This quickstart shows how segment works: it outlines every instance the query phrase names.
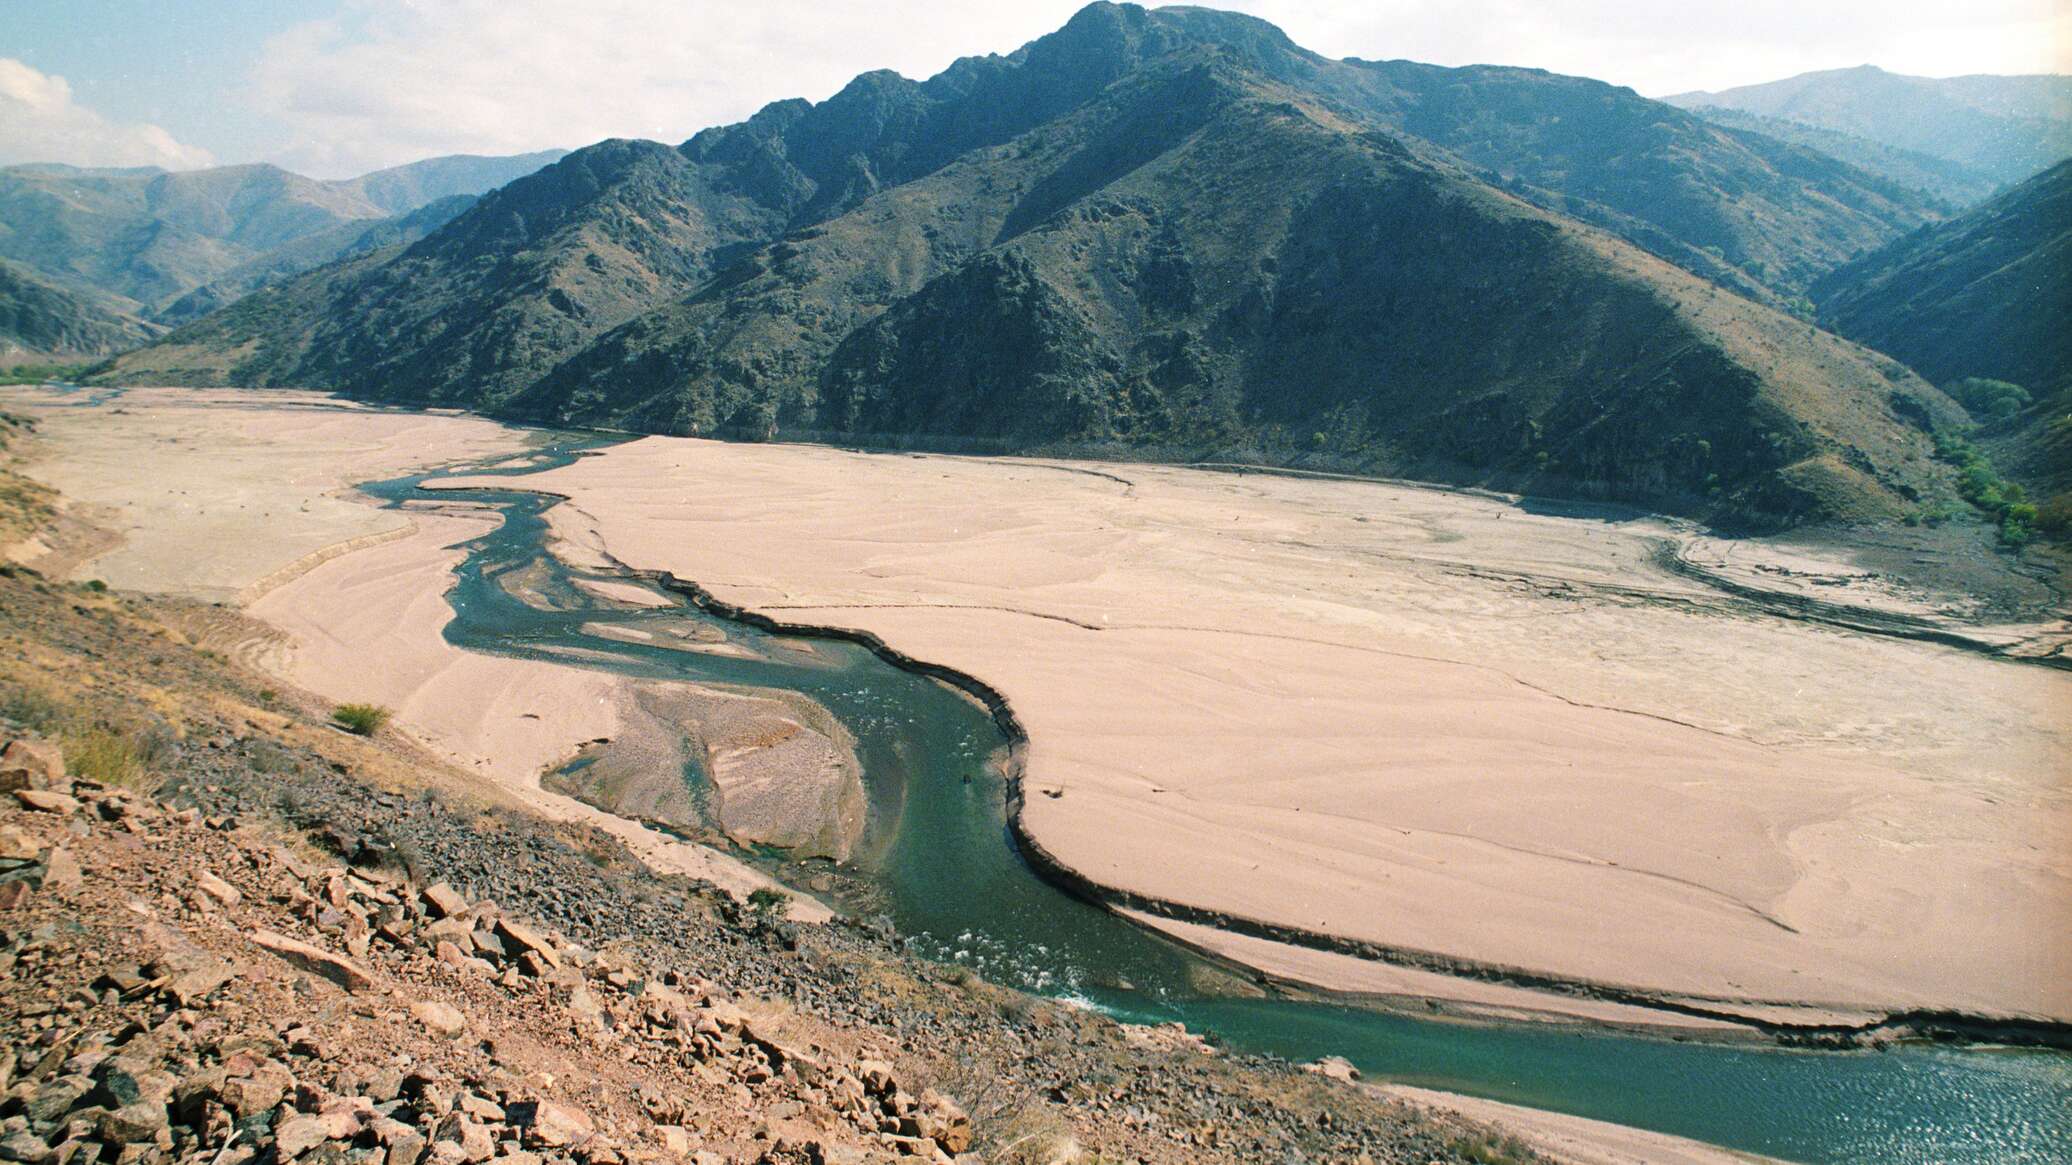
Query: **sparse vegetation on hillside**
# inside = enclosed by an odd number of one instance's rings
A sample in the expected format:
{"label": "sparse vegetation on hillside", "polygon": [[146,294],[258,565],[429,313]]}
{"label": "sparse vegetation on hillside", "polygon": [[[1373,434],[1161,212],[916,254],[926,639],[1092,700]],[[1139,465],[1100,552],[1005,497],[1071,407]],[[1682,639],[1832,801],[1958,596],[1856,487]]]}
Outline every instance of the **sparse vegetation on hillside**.
{"label": "sparse vegetation on hillside", "polygon": [[[160,331],[126,314],[118,305],[56,284],[27,267],[0,257],[0,352],[15,358],[27,353],[37,363],[46,363],[44,358],[110,354],[141,345]],[[10,377],[31,375],[30,364],[0,369],[1,383],[21,383]],[[9,235],[4,199],[0,199],[0,240]]]}

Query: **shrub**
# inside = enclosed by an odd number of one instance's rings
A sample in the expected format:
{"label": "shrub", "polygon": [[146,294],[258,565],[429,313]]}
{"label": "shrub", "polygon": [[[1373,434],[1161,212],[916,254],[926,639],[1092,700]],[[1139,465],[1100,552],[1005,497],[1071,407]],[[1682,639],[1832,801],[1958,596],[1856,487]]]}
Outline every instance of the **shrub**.
{"label": "shrub", "polygon": [[1448,1148],[1457,1155],[1477,1165],[1519,1165],[1536,1160],[1538,1156],[1528,1144],[1513,1136],[1490,1134],[1457,1137],[1448,1142]]}
{"label": "shrub", "polygon": [[2039,507],[2035,523],[2037,528],[2056,537],[2072,534],[2072,491],[2054,496]]}
{"label": "shrub", "polygon": [[1936,457],[1958,468],[1958,493],[1968,502],[1989,516],[1998,526],[2002,545],[2009,549],[2019,549],[2032,541],[2039,516],[2037,508],[2028,502],[2025,489],[2019,484],[2001,479],[1983,452],[1964,436],[1946,431],[1935,434]]}
{"label": "shrub", "polygon": [[20,364],[8,369],[0,370],[0,385],[37,384],[54,381],[59,382],[69,382],[86,374],[93,365],[83,363],[77,364]]}
{"label": "shrub", "polygon": [[755,889],[749,896],[747,902],[752,912],[760,918],[780,918],[789,908],[789,897],[782,892],[768,887]]}
{"label": "shrub", "polygon": [[360,736],[372,736],[390,721],[393,714],[391,710],[378,705],[363,703],[349,703],[338,706],[333,712],[332,720],[348,731]]}
{"label": "shrub", "polygon": [[2005,420],[2018,414],[2033,401],[2031,394],[2021,386],[2005,381],[1974,377],[1956,381],[1946,387],[1946,391],[1976,417],[1994,421]]}

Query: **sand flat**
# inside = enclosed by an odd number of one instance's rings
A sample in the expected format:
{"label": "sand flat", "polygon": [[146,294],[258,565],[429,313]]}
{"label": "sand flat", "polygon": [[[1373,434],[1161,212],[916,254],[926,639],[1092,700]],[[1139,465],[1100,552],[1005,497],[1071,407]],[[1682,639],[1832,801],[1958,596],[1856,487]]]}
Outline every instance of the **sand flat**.
{"label": "sand flat", "polygon": [[238,602],[335,552],[406,532],[409,518],[360,504],[348,495],[359,482],[524,449],[530,434],[479,418],[440,417],[365,407],[311,392],[132,388],[95,406],[82,407],[76,394],[35,387],[0,390],[7,408],[36,417],[45,448],[63,452],[31,460],[25,472],[60,491],[79,515],[117,535],[104,551],[70,568],[69,577],[102,579],[115,587]]}
{"label": "sand flat", "polygon": [[978,675],[1008,696],[1030,731],[1027,828],[1058,859],[1104,884],[1189,905],[1384,945],[1688,997],[1815,1003],[1850,1012],[1925,1006],[2072,1018],[2065,935],[2072,932],[2071,675],[1762,615],[1654,565],[1659,548],[1689,532],[1661,521],[1560,517],[1457,491],[1150,467],[861,454],[650,437],[529,481],[575,499],[550,515],[562,539],[708,585],[718,596],[783,618],[869,629],[907,652]]}
{"label": "sand flat", "polygon": [[[1056,857],[1102,882],[1156,898],[1386,946],[1700,999],[1817,1004],[1852,1013],[1922,1005],[2067,1018],[2066,934],[2072,934],[2072,823],[2067,772],[2072,675],[1766,616],[1657,565],[1661,549],[1691,532],[1662,520],[1560,517],[1461,492],[1152,467],[880,455],[652,438],[527,481],[574,498],[551,512],[561,552],[671,572],[780,618],[869,629],[910,653],[969,671],[1005,692],[1030,730],[1028,829]],[[465,513],[376,511],[338,494],[349,482],[518,446],[525,436],[481,421],[351,409],[299,394],[139,391],[89,410],[43,399],[50,453],[33,471],[107,512],[142,507],[123,547],[81,572],[148,589],[258,596],[252,610],[291,632],[276,667],[326,697],[396,705],[404,730],[498,783],[651,844],[660,836],[537,790],[539,768],[621,725],[629,695],[598,672],[461,653],[441,638],[453,542],[474,528]],[[1359,991],[1374,979],[1290,947],[1275,972]],[[191,505],[174,491],[219,488]]]}

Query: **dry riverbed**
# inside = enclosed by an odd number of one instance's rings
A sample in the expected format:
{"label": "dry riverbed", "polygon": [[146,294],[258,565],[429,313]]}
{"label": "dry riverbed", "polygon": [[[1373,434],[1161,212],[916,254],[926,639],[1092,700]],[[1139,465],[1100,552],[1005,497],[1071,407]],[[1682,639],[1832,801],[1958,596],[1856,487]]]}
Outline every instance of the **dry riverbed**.
{"label": "dry riverbed", "polygon": [[[1506,968],[1765,1021],[1856,1021],[1913,1008],[2072,1019],[2064,936],[2072,932],[2072,819],[2066,765],[2072,674],[1944,646],[1783,617],[1663,564],[1693,532],[1655,519],[1541,514],[1503,499],[1393,485],[1148,467],[886,455],[650,438],[527,481],[573,499],[550,515],[562,540],[611,559],[697,581],[721,599],[789,621],[862,628],[913,655],[976,675],[1005,695],[1030,733],[1025,830],[1062,864],[1099,883],[1198,919],[1234,917],[1407,955],[1424,967]],[[1375,984],[1342,956],[1289,946],[1275,960],[1287,976],[1361,991]],[[1895,584],[1883,615],[1952,606]],[[1790,576],[1863,573],[1790,550]],[[1242,959],[1253,941],[1206,932],[1202,943]],[[1567,996],[1536,993],[1534,1007],[1561,1009]]]}
{"label": "dry riverbed", "polygon": [[[569,556],[670,572],[777,619],[866,629],[913,656],[961,669],[1003,692],[1030,733],[1023,827],[1058,861],[1154,910],[1240,918],[1413,958],[1409,969],[1192,926],[1185,937],[1290,978],[1381,995],[1454,998],[1504,1013],[1605,1009],[1628,993],[1765,1019],[1858,1020],[1909,1007],[2072,1019],[2064,936],[2072,931],[2072,819],[2065,764],[2072,675],[1951,648],[1785,618],[1664,565],[1664,547],[1695,546],[1687,529],[1650,519],[1560,516],[1481,496],[1390,485],[1148,467],[898,456],[650,438],[523,482],[573,498],[550,514]],[[591,738],[628,736],[642,701],[624,681],[575,668],[471,655],[443,643],[446,575],[481,516],[439,507],[401,517],[334,496],[352,482],[520,445],[524,435],[476,421],[339,408],[311,397],[138,392],[87,410],[16,392],[5,405],[43,417],[49,452],[33,471],[100,515],[139,510],[121,548],[73,570],[151,589],[257,597],[249,612],[284,632],[253,655],[319,694],[389,703],[423,743],[558,812],[612,819],[538,787],[541,773]],[[1459,964],[1524,971],[1611,989],[1612,1000],[1506,989],[1429,973]],[[705,877],[760,878],[711,852],[622,821],[611,826],[654,861],[719,862]],[[1746,580],[1863,573],[1790,550],[1788,574],[1745,569]],[[1886,587],[1900,613],[1961,611],[1961,601]],[[237,563],[201,566],[190,548],[236,543]],[[189,506],[172,499],[219,479],[237,484]],[[1762,558],[1761,544],[1736,544],[1735,567]]]}

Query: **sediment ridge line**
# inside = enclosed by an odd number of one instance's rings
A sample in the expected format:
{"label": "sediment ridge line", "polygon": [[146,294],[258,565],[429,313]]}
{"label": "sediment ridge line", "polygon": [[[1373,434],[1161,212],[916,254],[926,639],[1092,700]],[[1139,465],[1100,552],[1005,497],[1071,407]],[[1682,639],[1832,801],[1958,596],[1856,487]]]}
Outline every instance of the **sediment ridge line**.
{"label": "sediment ridge line", "polygon": [[1814,598],[1771,591],[1734,581],[1687,558],[1684,546],[1665,540],[1657,545],[1655,557],[1659,567],[1745,602],[1774,617],[1817,623],[1863,634],[1932,643],[2001,661],[2072,670],[2072,659],[2059,650],[2040,655],[2026,655],[1941,626],[1923,617],[1897,612],[1883,612],[1827,602]]}
{"label": "sediment ridge line", "polygon": [[404,525],[384,531],[358,536],[325,546],[302,556],[237,590],[233,603],[239,607],[248,607],[272,591],[332,560],[365,549],[410,537],[420,529],[416,520],[406,517]]}

